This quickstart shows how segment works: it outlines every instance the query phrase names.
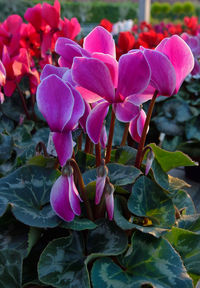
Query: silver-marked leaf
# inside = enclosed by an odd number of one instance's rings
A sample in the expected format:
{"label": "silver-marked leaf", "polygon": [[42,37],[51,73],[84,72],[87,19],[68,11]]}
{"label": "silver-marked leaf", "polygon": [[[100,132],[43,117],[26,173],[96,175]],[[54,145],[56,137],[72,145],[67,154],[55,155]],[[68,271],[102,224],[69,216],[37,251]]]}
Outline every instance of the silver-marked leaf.
{"label": "silver-marked leaf", "polygon": [[200,268],[200,235],[194,232],[193,232],[179,228],[173,227],[173,229],[165,235],[166,238],[172,245],[180,255],[188,272],[199,276],[200,279],[200,271],[199,266]]}
{"label": "silver-marked leaf", "polygon": [[192,215],[183,215],[178,222],[178,227],[183,229],[187,230],[200,234],[200,214],[196,214]]}
{"label": "silver-marked leaf", "polygon": [[62,222],[60,226],[61,227],[63,228],[70,229],[77,231],[88,230],[86,229],[91,230],[97,227],[97,225],[95,223],[88,219],[84,218],[75,217],[73,221],[69,222]]}
{"label": "silver-marked leaf", "polygon": [[3,288],[21,288],[22,278],[22,258],[21,253],[13,249],[9,249],[7,250],[1,250],[0,253],[0,287]]}
{"label": "silver-marked leaf", "polygon": [[183,209],[185,214],[190,215],[195,214],[196,212],[196,211],[193,201],[190,196],[187,192],[183,190],[179,190],[175,195],[174,194],[172,200],[173,202],[179,210]]}
{"label": "silver-marked leaf", "polygon": [[160,165],[158,161],[157,162],[157,158],[156,160],[155,158],[153,162],[150,170],[153,178],[157,184],[161,187],[166,190],[168,190],[170,189],[169,185],[168,176],[166,172],[164,171],[163,170]]}
{"label": "silver-marked leaf", "polygon": [[21,254],[23,258],[27,256],[28,254],[28,227],[25,226],[18,222],[19,223],[11,223],[7,225],[1,225],[0,228],[0,249],[1,251],[4,250],[14,249],[21,253]]}
{"label": "silver-marked leaf", "polygon": [[2,163],[9,159],[11,156],[11,154],[13,146],[13,138],[10,136],[0,133],[0,163]]}
{"label": "silver-marked leaf", "polygon": [[117,149],[113,149],[111,153],[111,162],[119,163],[121,164],[128,165],[126,164],[130,165],[135,163],[136,153],[137,155],[137,150],[129,146],[125,146]]}
{"label": "silver-marked leaf", "polygon": [[160,227],[150,226],[145,226],[139,225],[133,222],[135,220],[131,221],[132,219],[127,220],[123,214],[123,213],[119,197],[115,197],[114,219],[116,223],[121,229],[126,230],[130,230],[135,229],[141,231],[141,232],[150,234],[158,238],[169,230]]}
{"label": "silver-marked leaf", "polygon": [[154,226],[165,228],[170,228],[174,224],[175,220],[175,213],[173,204],[172,200],[167,197],[163,190],[150,179],[144,176],[142,176],[137,180],[133,186],[131,194],[128,201],[128,209],[135,215],[144,217],[148,217],[152,222]]}
{"label": "silver-marked leaf", "polygon": [[0,217],[4,214],[7,208],[8,204],[8,200],[6,198],[2,197],[0,197]]}
{"label": "silver-marked leaf", "polygon": [[118,227],[116,225],[114,222],[105,219],[101,219],[96,222],[98,226],[95,229],[88,232],[87,250],[89,254],[102,255],[100,256],[118,255],[124,252],[128,244],[128,240],[125,232]]}
{"label": "silver-marked leaf", "polygon": [[103,287],[105,288],[116,287],[140,288],[143,285],[148,284],[156,288],[170,288],[174,287],[181,288],[193,288],[192,280],[189,277],[179,255],[165,239],[157,239],[149,235],[135,232],[132,237],[132,243],[125,255],[118,257],[119,266],[112,261],[111,259],[105,258],[100,259],[95,262],[92,269],[92,283],[95,288]]}
{"label": "silver-marked leaf", "polygon": [[54,287],[60,288],[73,287],[89,288],[90,287],[88,271],[86,266],[84,262],[85,261],[84,248],[83,240],[78,236],[80,235],[74,233],[73,235],[65,238],[61,238],[54,240],[50,242],[41,255],[38,265],[38,273],[40,281],[45,284],[50,285]]}
{"label": "silver-marked leaf", "polygon": [[[141,171],[133,166],[127,166],[120,164],[109,163],[108,165],[107,163],[108,171],[109,171],[108,175],[110,179],[110,181],[113,185],[117,185],[121,186],[134,183],[137,178],[141,175]],[[83,179],[85,184],[86,185],[91,182],[96,181],[97,176],[96,171],[96,169],[86,171],[83,175]]]}
{"label": "silver-marked leaf", "polygon": [[12,208],[12,212],[17,219],[25,224],[32,226],[39,227],[55,227],[59,224],[60,220],[55,214],[51,207],[49,203],[50,193],[51,188],[54,182],[57,177],[57,171],[37,166],[23,166],[18,169],[6,177],[0,179],[0,196],[7,198]]}

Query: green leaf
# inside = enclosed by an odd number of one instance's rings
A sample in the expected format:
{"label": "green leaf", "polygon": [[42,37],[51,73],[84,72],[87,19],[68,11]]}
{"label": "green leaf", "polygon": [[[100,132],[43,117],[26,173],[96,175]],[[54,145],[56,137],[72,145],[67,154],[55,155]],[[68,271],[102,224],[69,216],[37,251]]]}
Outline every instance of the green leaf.
{"label": "green leaf", "polygon": [[199,117],[195,117],[190,121],[186,123],[186,136],[187,140],[191,140],[191,139],[195,140],[200,141],[200,115]]}
{"label": "green leaf", "polygon": [[200,214],[197,214],[193,215],[183,215],[178,222],[178,227],[183,229],[187,230],[200,234]]}
{"label": "green leaf", "polygon": [[84,246],[83,241],[77,233],[72,234],[74,235],[65,238],[61,238],[54,240],[50,242],[41,255],[38,265],[38,273],[40,281],[48,285],[59,288],[73,287],[90,288],[89,277],[88,272],[85,263]]}
{"label": "green leaf", "polygon": [[169,190],[171,193],[175,193],[179,190],[184,188],[188,188],[192,186],[190,185],[183,180],[179,178],[174,177],[170,175],[168,175],[169,186]]}
{"label": "green leaf", "polygon": [[90,168],[94,168],[96,165],[96,157],[94,155],[88,154],[82,151],[78,151],[75,157],[81,171],[81,172],[85,172],[84,171],[89,169]]}
{"label": "green leaf", "polygon": [[162,169],[166,172],[174,168],[182,166],[194,166],[195,164],[189,157],[180,151],[172,152],[167,151],[163,149],[162,149],[155,144],[153,143],[154,144],[150,144],[151,148],[152,148],[155,155],[155,157],[159,163]]}
{"label": "green leaf", "polygon": [[197,213],[193,202],[190,196],[187,192],[183,190],[179,190],[174,196],[173,194],[172,200],[175,205],[176,205],[179,210],[184,209],[184,213],[188,215]]}
{"label": "green leaf", "polygon": [[5,198],[4,197],[0,197],[0,217],[4,214],[7,209],[8,204],[8,200]]}
{"label": "green leaf", "polygon": [[21,288],[22,276],[22,258],[20,252],[17,251],[13,249],[9,249],[7,250],[1,250],[0,253],[0,287],[5,288]]}
{"label": "green leaf", "polygon": [[49,169],[37,166],[23,166],[12,173],[6,177],[0,179],[0,196],[2,196],[8,200],[12,207],[12,211],[14,215],[19,221],[31,226],[40,227],[54,227],[58,225],[60,221],[58,217],[56,216],[49,203],[50,195],[50,191],[53,184],[58,175],[56,170]]}
{"label": "green leaf", "polygon": [[133,220],[130,218],[131,219],[126,219],[124,215],[122,210],[120,198],[119,197],[115,197],[115,198],[114,219],[116,223],[121,229],[126,230],[130,230],[135,229],[141,231],[141,232],[150,234],[158,238],[162,235],[168,230],[163,228],[152,226],[144,226],[134,223],[133,221],[138,222],[136,218],[135,220],[136,216]]}
{"label": "green leaf", "polygon": [[[189,277],[179,255],[165,239],[157,239],[149,235],[136,232],[132,235],[132,242],[130,247],[124,256],[119,256],[118,263],[114,263],[110,258],[103,258],[96,261],[93,265],[91,275],[93,287],[98,288],[102,287],[106,288],[115,287],[124,287],[135,288],[142,287],[142,285],[150,285],[154,287],[170,288],[174,287],[181,288],[193,288],[192,280]],[[119,262],[120,266],[117,265]]]}
{"label": "green leaf", "polygon": [[14,249],[21,253],[21,254],[23,258],[27,256],[28,254],[28,249],[27,251],[28,243],[28,227],[25,226],[18,222],[18,223],[13,222],[8,225],[1,225],[0,228],[0,250],[5,250]]}
{"label": "green leaf", "polygon": [[89,254],[105,256],[114,255],[118,255],[124,252],[127,247],[128,243],[128,241],[126,233],[118,227],[116,225],[114,222],[105,219],[101,219],[96,222],[98,226],[95,229],[88,232],[87,250]]}
{"label": "green leaf", "polygon": [[56,158],[47,158],[42,155],[38,155],[33,157],[27,161],[27,165],[32,165],[44,167],[48,168],[52,168],[54,167],[56,162]]}
{"label": "green leaf", "polygon": [[165,190],[169,191],[169,185],[168,176],[167,174],[162,168],[157,160],[158,159],[154,159],[150,170],[150,174],[154,180],[159,186]]}
{"label": "green leaf", "polygon": [[91,230],[96,228],[98,226],[95,223],[90,220],[86,218],[83,218],[75,217],[73,221],[69,222],[62,222],[60,226],[60,227],[77,231],[87,230]]}
{"label": "green leaf", "polygon": [[200,271],[199,267],[200,259],[200,235],[196,233],[186,230],[179,228],[173,227],[171,231],[166,234],[165,235],[166,238],[176,250],[180,255],[188,272],[196,275],[200,276]]}
{"label": "green leaf", "polygon": [[111,153],[111,162],[119,163],[121,164],[128,165],[126,164],[132,165],[134,164],[137,152],[137,150],[133,148],[128,146],[124,146],[117,149],[113,149]]}
{"label": "green leaf", "polygon": [[7,160],[11,157],[11,153],[13,148],[13,140],[11,136],[5,135],[0,133],[0,163],[1,163]]}
{"label": "green leaf", "polygon": [[[117,185],[121,186],[134,183],[137,178],[141,175],[141,171],[133,166],[127,166],[120,164],[109,163],[107,166],[109,171],[108,175],[110,179],[110,181],[113,185]],[[91,182],[96,181],[97,176],[96,171],[96,169],[86,171],[83,175],[82,174],[85,185],[86,185]]]}
{"label": "green leaf", "polygon": [[144,217],[148,217],[152,222],[154,226],[165,228],[170,228],[174,224],[175,220],[175,213],[173,204],[172,200],[167,197],[163,190],[150,179],[144,176],[142,176],[137,180],[133,186],[132,192],[129,198],[128,203],[128,209],[135,215]]}

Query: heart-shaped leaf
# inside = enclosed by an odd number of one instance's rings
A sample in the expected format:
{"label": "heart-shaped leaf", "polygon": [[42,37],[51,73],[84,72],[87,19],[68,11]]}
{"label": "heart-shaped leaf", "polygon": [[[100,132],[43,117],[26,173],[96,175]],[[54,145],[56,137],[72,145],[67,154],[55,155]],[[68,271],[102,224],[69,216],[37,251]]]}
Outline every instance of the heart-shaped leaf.
{"label": "heart-shaped leaf", "polygon": [[141,287],[144,285],[162,288],[170,288],[174,287],[181,288],[193,288],[192,280],[189,277],[179,255],[165,239],[157,239],[149,235],[135,232],[132,237],[132,242],[130,247],[124,256],[118,258],[118,260],[115,264],[110,258],[103,258],[96,261],[93,266],[91,275],[92,279],[93,288],[123,287],[136,288]]}
{"label": "heart-shaped leaf", "polygon": [[21,288],[22,278],[22,258],[21,253],[13,249],[9,249],[7,250],[0,250],[0,286],[3,288]]}
{"label": "heart-shaped leaf", "polygon": [[174,224],[175,220],[175,213],[173,203],[171,199],[167,197],[163,190],[154,182],[150,179],[144,176],[142,176],[137,180],[133,186],[132,192],[129,198],[128,203],[128,209],[135,215],[144,217],[148,217],[152,222],[154,226],[165,228],[170,228]]}
{"label": "heart-shaped leaf", "polygon": [[200,234],[200,214],[196,214],[192,215],[183,215],[178,222],[178,227],[183,229],[187,230]]}
{"label": "heart-shaped leaf", "polygon": [[88,288],[90,287],[88,271],[86,266],[84,262],[86,258],[84,254],[84,246],[83,241],[80,236],[76,233],[72,234],[74,235],[65,238],[61,238],[54,240],[50,242],[41,255],[38,265],[38,273],[40,281],[45,284],[50,285],[58,288],[75,287]]}
{"label": "heart-shaped leaf", "polygon": [[58,175],[56,170],[49,169],[37,166],[23,166],[12,173],[6,177],[0,179],[0,195],[8,200],[12,207],[12,211],[15,217],[20,221],[27,225],[38,227],[54,227],[58,225],[60,221],[58,217],[56,216],[49,203],[50,195],[50,191],[53,184]]}
{"label": "heart-shaped leaf", "polygon": [[4,214],[7,208],[8,204],[8,200],[6,198],[2,197],[0,197],[0,217]]}

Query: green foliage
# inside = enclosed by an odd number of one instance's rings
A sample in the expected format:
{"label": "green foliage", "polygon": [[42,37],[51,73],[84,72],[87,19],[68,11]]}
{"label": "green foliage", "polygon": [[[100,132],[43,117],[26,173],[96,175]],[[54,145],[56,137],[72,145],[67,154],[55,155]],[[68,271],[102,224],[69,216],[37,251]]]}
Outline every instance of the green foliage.
{"label": "green foliage", "polygon": [[[83,2],[61,1],[61,9],[62,17],[70,18],[77,17],[81,23],[100,23],[101,19],[106,18],[112,22],[116,22],[120,20],[129,19],[135,19],[137,16],[137,10],[138,4],[130,2],[116,3],[107,3],[99,1]],[[48,2],[52,5],[54,1],[43,1],[35,0],[31,1],[27,0],[17,0],[19,1],[12,0],[6,3],[4,0],[0,0],[0,20],[2,21],[11,14],[18,14],[22,17],[28,7],[32,7],[38,3],[44,2]]]}

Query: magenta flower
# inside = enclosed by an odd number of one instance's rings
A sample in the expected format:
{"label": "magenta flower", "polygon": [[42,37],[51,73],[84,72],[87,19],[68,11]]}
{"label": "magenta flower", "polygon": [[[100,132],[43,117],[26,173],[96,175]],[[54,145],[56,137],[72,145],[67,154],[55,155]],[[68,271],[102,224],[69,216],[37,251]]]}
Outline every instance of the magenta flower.
{"label": "magenta flower", "polygon": [[[150,84],[147,88],[141,95],[137,95],[137,99],[134,100],[140,104],[147,101],[151,99],[156,89],[158,91],[158,95],[171,96],[177,93],[181,85],[185,78],[192,70],[194,66],[194,58],[190,49],[183,39],[176,35],[171,36],[173,37],[163,39],[158,46],[154,50],[146,49],[142,47],[140,48],[149,64],[151,69],[151,77]],[[135,50],[133,50],[128,53],[134,53]]]}
{"label": "magenta flower", "polygon": [[[72,134],[72,130],[76,128],[79,120],[83,114],[85,108],[83,100],[81,96],[78,91],[76,91],[70,83],[65,81],[60,78],[64,73],[63,68],[54,67],[48,64],[45,68],[41,77],[42,81],[38,87],[37,92],[37,101],[38,107],[41,112],[46,120],[50,128],[53,133],[53,140],[60,164],[63,166],[69,158],[71,158],[73,150]],[[53,72],[55,74],[50,74]]]}
{"label": "magenta flower", "polygon": [[69,165],[68,165],[63,168],[62,175],[56,181],[53,186],[51,190],[50,199],[50,201],[52,208],[59,217],[66,221],[71,221],[74,219],[75,215],[81,215],[80,201],[82,201],[79,194],[74,182],[73,174],[73,170],[71,166]]}
{"label": "magenta flower", "polygon": [[107,54],[113,57],[114,59],[116,56],[115,47],[115,43],[112,37],[112,36],[107,30],[100,26],[99,26],[95,28],[84,38],[83,47],[83,48],[75,42],[69,39],[65,38],[62,37],[57,40],[55,48],[56,53],[57,53],[61,56],[59,59],[59,65],[62,67],[66,67],[71,68],[73,61],[74,57],[95,57],[94,53],[100,54],[100,58],[102,53]]}
{"label": "magenta flower", "polygon": [[192,75],[200,74],[200,65],[199,61],[200,55],[200,37],[198,36],[192,36],[186,33],[183,33],[181,36],[183,40],[187,43],[191,50],[194,56],[194,59],[195,61],[193,70],[191,72]]}
{"label": "magenta flower", "polygon": [[[96,144],[99,142],[104,120],[108,112],[109,105],[112,105],[117,119],[123,122],[130,122],[139,112],[139,108],[138,104],[134,102],[134,96],[142,93],[149,84],[151,73],[149,65],[141,50],[137,52],[121,56],[119,62],[119,68],[117,61],[110,55],[99,54],[98,59],[81,57],[75,57],[72,68],[72,75],[74,80],[78,85],[78,89],[87,103],[99,101],[99,99],[105,99],[97,105],[92,110],[87,119],[86,128],[88,134],[91,140]],[[84,92],[89,90],[89,93]]]}

